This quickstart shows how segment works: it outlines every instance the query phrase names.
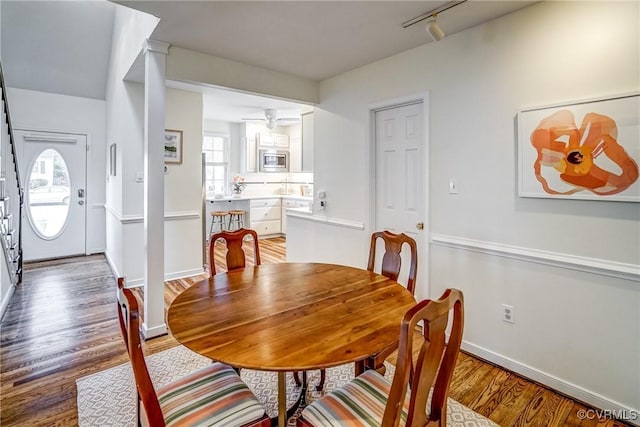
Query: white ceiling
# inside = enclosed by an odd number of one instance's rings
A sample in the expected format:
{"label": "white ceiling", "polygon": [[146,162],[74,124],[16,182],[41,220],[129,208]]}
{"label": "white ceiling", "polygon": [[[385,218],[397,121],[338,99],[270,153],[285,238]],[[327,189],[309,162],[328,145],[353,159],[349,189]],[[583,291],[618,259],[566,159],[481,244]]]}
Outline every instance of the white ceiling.
{"label": "white ceiling", "polygon": [[3,70],[7,86],[38,91],[100,99],[105,99],[106,83],[109,66],[115,5],[106,1],[17,1],[1,0],[0,4],[1,22],[0,28],[2,40],[1,50]]}
{"label": "white ceiling", "polygon": [[[314,80],[321,80],[432,41],[422,22],[404,30],[402,23],[449,2],[445,1],[173,1],[113,0],[118,3],[162,18],[151,37],[170,44],[204,53],[299,76]],[[468,1],[440,14],[439,21],[445,33],[451,34],[530,5],[532,1]]]}
{"label": "white ceiling", "polygon": [[[118,0],[114,2],[160,17],[161,21],[150,38],[188,49],[315,80],[321,80],[432,41],[425,29],[424,21],[403,30],[401,23],[449,2],[443,1],[189,1],[164,0],[156,1]],[[3,69],[8,86],[33,90],[104,99],[111,43],[115,4],[99,0],[52,1],[0,0]],[[169,86],[204,92],[205,118],[238,122],[243,117],[263,118],[265,108],[277,108],[281,117],[289,117],[310,109],[304,105],[219,89],[169,82]],[[447,36],[530,5],[534,1],[486,1],[470,0],[440,14],[439,21]]]}

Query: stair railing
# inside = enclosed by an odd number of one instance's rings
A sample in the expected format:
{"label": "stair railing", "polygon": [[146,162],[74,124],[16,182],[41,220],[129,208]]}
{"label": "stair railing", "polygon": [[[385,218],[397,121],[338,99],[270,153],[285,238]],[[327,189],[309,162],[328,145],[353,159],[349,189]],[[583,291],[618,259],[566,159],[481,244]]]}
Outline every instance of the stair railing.
{"label": "stair railing", "polygon": [[2,122],[0,138],[1,145],[0,150],[0,204],[0,239],[11,282],[16,285],[22,282],[23,261],[22,250],[22,218],[24,199],[24,192],[20,179],[16,149],[9,109],[6,87],[1,62],[0,64],[0,72],[2,115]]}

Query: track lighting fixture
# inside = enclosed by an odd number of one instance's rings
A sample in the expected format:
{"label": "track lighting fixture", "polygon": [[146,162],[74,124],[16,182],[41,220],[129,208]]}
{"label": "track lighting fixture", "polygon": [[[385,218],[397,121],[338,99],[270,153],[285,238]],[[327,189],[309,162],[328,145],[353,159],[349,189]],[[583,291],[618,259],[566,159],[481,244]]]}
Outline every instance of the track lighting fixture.
{"label": "track lighting fixture", "polygon": [[439,25],[437,19],[438,14],[434,14],[427,22],[426,29],[434,41],[439,41],[444,38],[445,34],[441,27]]}
{"label": "track lighting fixture", "polygon": [[445,33],[438,23],[438,15],[443,12],[461,4],[466,2],[468,0],[463,0],[461,1],[452,1],[412,19],[402,24],[403,28],[407,28],[417,23],[428,19],[426,26],[426,31],[430,34],[434,41],[438,41],[445,37]]}

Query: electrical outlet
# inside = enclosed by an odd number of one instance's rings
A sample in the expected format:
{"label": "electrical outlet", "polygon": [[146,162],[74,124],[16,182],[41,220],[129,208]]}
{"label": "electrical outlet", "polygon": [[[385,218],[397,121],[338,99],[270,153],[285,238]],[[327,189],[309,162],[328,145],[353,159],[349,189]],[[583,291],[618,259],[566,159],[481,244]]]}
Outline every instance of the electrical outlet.
{"label": "electrical outlet", "polygon": [[502,319],[504,322],[511,323],[515,323],[514,316],[514,310],[513,306],[505,304],[503,304],[502,307]]}

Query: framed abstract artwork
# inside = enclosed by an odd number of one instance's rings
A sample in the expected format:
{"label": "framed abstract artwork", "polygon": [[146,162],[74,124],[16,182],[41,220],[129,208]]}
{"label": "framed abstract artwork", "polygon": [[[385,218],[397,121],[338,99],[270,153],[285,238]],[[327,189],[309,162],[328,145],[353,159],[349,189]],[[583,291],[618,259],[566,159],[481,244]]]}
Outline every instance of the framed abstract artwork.
{"label": "framed abstract artwork", "polygon": [[182,156],[183,132],[180,130],[175,130],[165,129],[164,144],[164,155],[165,163],[169,163],[182,164]]}
{"label": "framed abstract artwork", "polygon": [[633,94],[526,109],[519,112],[517,120],[518,126],[518,187],[520,197],[533,197],[634,202],[640,202],[640,183],[639,176],[640,154],[640,94]]}

